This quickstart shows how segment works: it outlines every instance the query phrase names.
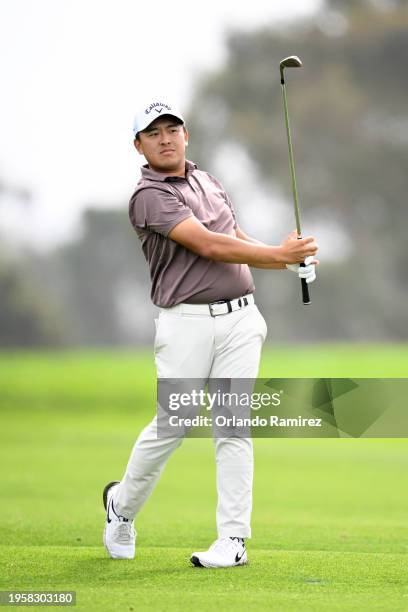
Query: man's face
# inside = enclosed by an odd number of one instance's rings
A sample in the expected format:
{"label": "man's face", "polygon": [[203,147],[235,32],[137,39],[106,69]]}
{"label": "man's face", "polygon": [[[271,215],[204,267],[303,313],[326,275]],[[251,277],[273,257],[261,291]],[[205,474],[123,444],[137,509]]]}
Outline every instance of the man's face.
{"label": "man's face", "polygon": [[169,116],[157,119],[144,130],[139,133],[139,138],[134,141],[135,147],[140,154],[144,155],[150,167],[156,171],[168,173],[184,173],[185,169],[185,148],[188,142],[188,133],[182,124],[177,123],[176,119]]}

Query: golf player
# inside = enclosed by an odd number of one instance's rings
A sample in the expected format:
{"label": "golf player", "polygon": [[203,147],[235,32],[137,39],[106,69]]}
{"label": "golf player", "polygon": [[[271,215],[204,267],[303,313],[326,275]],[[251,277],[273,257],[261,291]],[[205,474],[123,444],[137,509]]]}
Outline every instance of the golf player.
{"label": "golf player", "polygon": [[[135,148],[148,162],[141,169],[142,175],[130,200],[129,217],[138,237],[150,270],[152,302],[159,308],[154,347],[157,379],[256,379],[262,347],[267,331],[265,322],[254,301],[254,283],[249,267],[269,269],[291,269],[308,282],[315,280],[315,257],[318,247],[313,237],[298,239],[295,231],[278,246],[264,244],[246,235],[238,225],[231,200],[217,179],[200,169],[184,157],[189,135],[181,111],[166,98],[148,100],[137,112],[133,127]],[[250,520],[252,505],[253,459],[252,440],[247,437],[214,438],[218,500],[216,515],[218,537],[207,551],[191,553],[193,565],[214,568],[247,564],[245,540],[251,536]],[[110,556],[116,559],[132,559],[135,554],[136,533],[132,523],[153,490],[167,461],[182,441],[182,437],[159,437],[156,416],[140,434],[134,445],[122,480],[108,483],[102,493],[106,516],[104,544]],[[299,262],[305,262],[307,267],[300,267]]]}

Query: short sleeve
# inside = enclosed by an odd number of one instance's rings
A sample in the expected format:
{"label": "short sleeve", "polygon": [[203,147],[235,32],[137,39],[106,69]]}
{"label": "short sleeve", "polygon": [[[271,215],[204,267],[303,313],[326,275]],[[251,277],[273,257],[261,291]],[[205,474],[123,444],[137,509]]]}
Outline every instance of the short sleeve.
{"label": "short sleeve", "polygon": [[167,237],[171,230],[182,221],[193,216],[192,210],[175,195],[167,190],[154,187],[143,189],[133,195],[130,201],[129,214],[131,222],[135,229],[140,231],[147,230],[161,234]]}

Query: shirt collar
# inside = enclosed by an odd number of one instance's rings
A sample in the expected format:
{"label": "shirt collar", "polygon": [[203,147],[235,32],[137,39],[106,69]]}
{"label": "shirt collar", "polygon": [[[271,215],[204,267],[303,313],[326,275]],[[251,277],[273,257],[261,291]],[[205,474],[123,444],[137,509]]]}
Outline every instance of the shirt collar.
{"label": "shirt collar", "polygon": [[[164,182],[168,179],[173,180],[178,178],[182,179],[184,177],[177,177],[163,173],[158,172],[152,169],[146,164],[141,167],[142,177],[149,180],[160,181]],[[186,160],[186,176],[190,175],[196,168],[197,170],[197,166],[193,161]]]}

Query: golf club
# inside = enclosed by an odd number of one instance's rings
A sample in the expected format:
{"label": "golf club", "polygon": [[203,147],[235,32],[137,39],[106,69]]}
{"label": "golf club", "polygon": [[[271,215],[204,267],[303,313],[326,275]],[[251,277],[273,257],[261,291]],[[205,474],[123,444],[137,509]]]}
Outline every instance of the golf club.
{"label": "golf club", "polygon": [[[287,135],[289,152],[290,166],[292,182],[296,227],[299,240],[301,237],[301,225],[297,190],[295,172],[293,153],[290,130],[286,89],[284,77],[284,69],[291,67],[302,67],[302,63],[298,56],[290,56],[280,61],[280,72],[283,98],[284,110]],[[305,279],[301,279],[302,294],[303,304],[310,304],[311,302],[309,294],[309,289]],[[304,267],[305,263],[301,263],[300,266]]]}

